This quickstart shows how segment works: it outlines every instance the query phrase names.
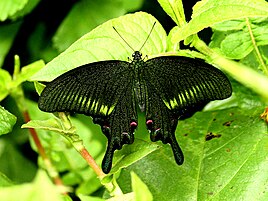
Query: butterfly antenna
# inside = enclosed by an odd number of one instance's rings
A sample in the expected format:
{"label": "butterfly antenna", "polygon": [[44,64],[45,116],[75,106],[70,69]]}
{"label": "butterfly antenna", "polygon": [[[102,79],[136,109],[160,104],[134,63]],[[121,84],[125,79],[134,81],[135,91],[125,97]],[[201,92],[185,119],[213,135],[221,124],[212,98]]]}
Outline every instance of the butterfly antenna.
{"label": "butterfly antenna", "polygon": [[123,41],[133,50],[133,53],[135,51],[128,43],[120,34],[113,25],[113,28]]}
{"label": "butterfly antenna", "polygon": [[156,23],[155,21],[146,39],[143,44],[139,50],[140,51],[143,47],[149,38],[151,34]]}

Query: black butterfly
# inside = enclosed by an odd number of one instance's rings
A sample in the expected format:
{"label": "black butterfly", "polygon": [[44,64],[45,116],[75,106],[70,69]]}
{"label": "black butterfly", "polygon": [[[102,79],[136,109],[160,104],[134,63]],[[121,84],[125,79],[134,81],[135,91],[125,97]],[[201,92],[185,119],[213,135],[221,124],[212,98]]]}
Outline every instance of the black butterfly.
{"label": "black butterfly", "polygon": [[231,96],[232,90],[231,85],[227,77],[219,70],[199,59],[177,56],[165,56],[153,58],[145,61],[139,51],[135,51],[132,56],[133,60],[129,62],[117,60],[112,60],[96,62],[88,64],[78,67],[63,74],[47,84],[40,97],[38,105],[42,111],[51,112],[75,112],[85,114],[93,117],[94,123],[99,124],[108,140],[108,146],[102,164],[103,173],[109,173],[112,165],[113,154],[116,149],[120,150],[124,144],[131,144],[134,140],[134,132],[138,124],[137,117],[137,105],[146,114],[146,125],[152,141],[161,140],[164,144],[168,143],[171,145],[177,164],[181,165],[184,160],[183,154],[175,138],[175,130],[178,123],[178,119],[184,119],[190,117],[197,111],[202,109],[208,102],[218,99],[224,99]]}

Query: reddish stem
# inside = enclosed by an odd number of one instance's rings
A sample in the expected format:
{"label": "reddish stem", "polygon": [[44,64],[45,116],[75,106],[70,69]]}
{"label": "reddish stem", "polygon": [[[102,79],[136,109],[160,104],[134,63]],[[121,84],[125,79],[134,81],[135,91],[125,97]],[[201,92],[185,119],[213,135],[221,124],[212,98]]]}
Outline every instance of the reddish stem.
{"label": "reddish stem", "polygon": [[97,164],[94,159],[87,150],[87,149],[84,148],[79,151],[79,152],[82,156],[87,162],[94,171],[98,176],[99,178],[103,178],[105,175],[101,169]]}
{"label": "reddish stem", "polygon": [[[51,162],[47,155],[46,154],[44,149],[38,136],[37,132],[33,128],[29,128],[30,135],[31,135],[38,150],[38,151],[44,162],[48,168],[48,169],[52,169],[50,168],[53,167]],[[63,184],[58,174],[57,173],[55,174],[56,171],[54,171],[54,172],[51,176],[54,182],[57,186],[63,186]],[[24,120],[26,123],[30,121],[30,117],[28,112],[26,111],[24,111],[23,114]],[[66,194],[65,192],[64,194]]]}

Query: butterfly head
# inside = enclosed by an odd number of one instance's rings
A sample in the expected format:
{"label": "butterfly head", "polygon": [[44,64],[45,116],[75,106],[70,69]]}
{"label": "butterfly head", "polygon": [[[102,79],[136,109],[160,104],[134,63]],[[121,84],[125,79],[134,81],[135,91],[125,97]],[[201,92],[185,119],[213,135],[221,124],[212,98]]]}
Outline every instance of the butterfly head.
{"label": "butterfly head", "polygon": [[133,60],[138,61],[138,60],[142,60],[142,53],[138,52],[140,51],[136,51],[132,54]]}

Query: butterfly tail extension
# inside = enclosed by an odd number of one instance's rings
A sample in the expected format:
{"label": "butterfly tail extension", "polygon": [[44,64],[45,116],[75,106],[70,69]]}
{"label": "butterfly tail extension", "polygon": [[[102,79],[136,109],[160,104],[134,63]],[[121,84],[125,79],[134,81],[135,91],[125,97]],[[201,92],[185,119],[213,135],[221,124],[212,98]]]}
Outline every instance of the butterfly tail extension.
{"label": "butterfly tail extension", "polygon": [[184,161],[184,156],[182,151],[176,139],[174,134],[171,134],[169,140],[168,144],[169,143],[171,145],[175,160],[178,165],[182,165]]}
{"label": "butterfly tail extension", "polygon": [[112,166],[112,162],[113,156],[115,149],[113,143],[109,142],[108,141],[108,146],[106,150],[106,152],[103,159],[102,164],[102,169],[105,174],[108,174],[110,171]]}

